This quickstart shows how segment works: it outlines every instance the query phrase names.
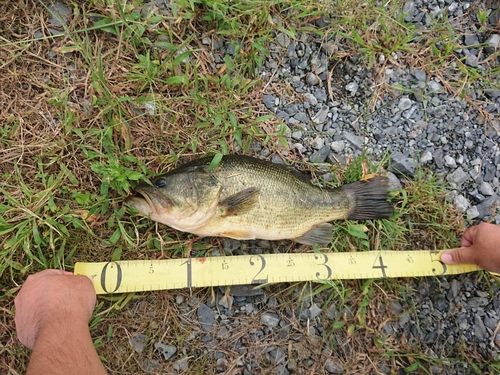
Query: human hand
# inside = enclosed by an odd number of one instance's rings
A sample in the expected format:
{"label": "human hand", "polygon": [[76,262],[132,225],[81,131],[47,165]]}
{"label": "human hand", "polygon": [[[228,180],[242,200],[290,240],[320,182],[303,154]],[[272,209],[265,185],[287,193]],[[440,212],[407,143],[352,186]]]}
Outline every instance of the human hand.
{"label": "human hand", "polygon": [[462,248],[455,250],[444,252],[441,256],[441,261],[446,264],[475,264],[485,270],[495,272],[500,272],[500,226],[483,222],[476,226],[469,228],[464,232],[461,243]]}
{"label": "human hand", "polygon": [[51,324],[64,321],[75,323],[83,322],[87,324],[92,314],[96,301],[96,294],[92,283],[87,276],[77,275],[61,270],[48,269],[29,276],[15,299],[16,316],[15,321],[18,337],[22,344],[33,350],[33,348],[39,332]]}

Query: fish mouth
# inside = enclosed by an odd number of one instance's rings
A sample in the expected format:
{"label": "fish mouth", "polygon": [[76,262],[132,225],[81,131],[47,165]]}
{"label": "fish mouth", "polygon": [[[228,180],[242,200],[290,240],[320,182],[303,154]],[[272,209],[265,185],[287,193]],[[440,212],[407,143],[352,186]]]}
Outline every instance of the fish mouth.
{"label": "fish mouth", "polygon": [[155,214],[159,215],[160,211],[164,211],[166,209],[171,206],[170,201],[161,195],[154,192],[145,191],[141,189],[142,190],[136,190],[134,195],[130,196],[126,201],[130,206],[134,208],[142,214],[147,215]]}

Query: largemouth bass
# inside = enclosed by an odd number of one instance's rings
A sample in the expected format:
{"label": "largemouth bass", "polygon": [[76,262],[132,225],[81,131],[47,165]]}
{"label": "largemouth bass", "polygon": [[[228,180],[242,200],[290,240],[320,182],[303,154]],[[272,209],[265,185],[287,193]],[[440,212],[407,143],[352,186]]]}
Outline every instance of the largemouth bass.
{"label": "largemouth bass", "polygon": [[389,218],[393,213],[393,207],[388,201],[389,186],[387,177],[379,176],[345,185],[335,189],[322,188],[312,185],[305,175],[288,167],[245,156],[226,155],[215,168],[208,170],[212,157],[195,160],[152,180],[153,185],[141,183],[135,190],[137,194],[128,199],[128,204],[140,213],[180,231],[189,232],[202,237],[207,236],[227,237],[241,240],[258,239],[276,240],[287,239],[308,245],[329,243],[332,239],[332,225],[330,221],[341,219],[372,219]]}

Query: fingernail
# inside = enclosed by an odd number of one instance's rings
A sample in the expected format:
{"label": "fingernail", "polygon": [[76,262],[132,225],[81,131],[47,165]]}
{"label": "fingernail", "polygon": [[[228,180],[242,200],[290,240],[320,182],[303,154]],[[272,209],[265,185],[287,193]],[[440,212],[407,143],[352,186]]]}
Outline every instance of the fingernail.
{"label": "fingernail", "polygon": [[453,262],[452,255],[449,253],[443,253],[441,256],[441,261],[446,264],[453,264]]}

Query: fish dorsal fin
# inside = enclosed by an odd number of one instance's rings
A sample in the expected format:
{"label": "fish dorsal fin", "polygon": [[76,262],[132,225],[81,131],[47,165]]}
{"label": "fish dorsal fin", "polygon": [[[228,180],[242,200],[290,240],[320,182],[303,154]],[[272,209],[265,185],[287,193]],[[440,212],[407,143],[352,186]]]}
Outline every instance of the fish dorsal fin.
{"label": "fish dorsal fin", "polygon": [[301,236],[292,240],[302,244],[313,246],[315,244],[329,244],[332,240],[332,235],[333,225],[329,223],[323,223],[315,226],[307,232]]}
{"label": "fish dorsal fin", "polygon": [[222,211],[221,216],[226,216],[237,215],[242,214],[249,211],[257,203],[259,195],[259,189],[255,187],[251,187],[240,191],[228,197],[220,202],[219,207]]}

